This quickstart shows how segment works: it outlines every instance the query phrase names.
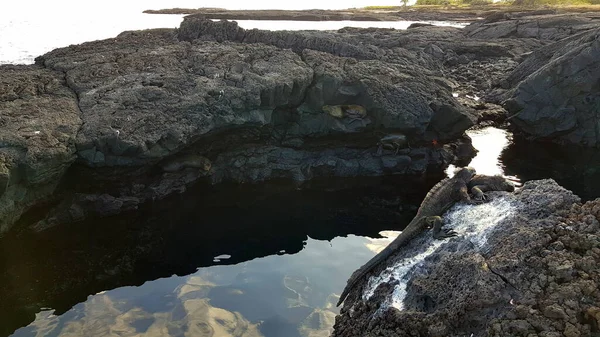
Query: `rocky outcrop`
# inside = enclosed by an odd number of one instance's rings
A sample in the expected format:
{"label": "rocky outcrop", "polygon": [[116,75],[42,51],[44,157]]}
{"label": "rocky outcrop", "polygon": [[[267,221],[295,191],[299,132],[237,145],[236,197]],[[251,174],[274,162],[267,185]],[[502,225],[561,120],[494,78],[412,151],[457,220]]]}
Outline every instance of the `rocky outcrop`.
{"label": "rocky outcrop", "polygon": [[[312,80],[312,70],[294,53],[264,46],[205,43],[196,48],[184,43],[161,45],[131,46],[128,38],[120,38],[109,44],[82,45],[79,50],[60,51],[46,55],[41,60],[48,67],[65,72],[68,83],[78,94],[84,125],[77,138],[78,155],[86,165],[95,167],[110,166],[135,166],[148,165],[179,151],[200,136],[219,129],[255,126],[259,127],[269,124],[275,107],[292,107],[301,104],[304,92]],[[117,49],[122,55],[114,55]]]}
{"label": "rocky outcrop", "polygon": [[[200,178],[212,181],[258,182],[274,178],[284,178],[302,182],[315,177],[421,173],[429,167],[441,167],[474,154],[462,133],[484,115],[489,106],[465,102],[465,97],[453,98],[453,92],[479,95],[486,85],[515,65],[510,60],[542,45],[534,40],[498,39],[494,41],[466,39],[458,28],[423,26],[407,30],[346,28],[336,32],[243,30],[234,22],[215,22],[193,14],[185,18],[179,29],[160,29],[122,33],[115,38],[61,48],[37,58],[35,69],[45,68],[62,79],[60,91],[70,92],[79,109],[69,143],[77,158],[74,166],[67,162],[52,180],[58,182],[65,168],[70,167],[68,181],[61,185],[58,210],[38,224],[36,228],[46,228],[50,223],[79,219],[90,214],[100,215],[135,209],[142,203],[182,190]],[[391,133],[401,134],[412,148],[375,155],[378,139]],[[365,113],[354,115],[325,107],[356,106]],[[186,165],[180,159],[202,157],[206,165]],[[464,70],[447,74],[447,66]],[[463,79],[473,82],[464,87]],[[19,216],[11,215],[10,224]]]}
{"label": "rocky outcrop", "polygon": [[[425,70],[430,78],[460,95],[462,105],[466,100],[472,103],[472,97],[484,97],[494,82],[498,81],[517,66],[520,58],[549,43],[543,40],[531,39],[499,38],[493,39],[465,38],[464,30],[451,27],[424,26],[403,30],[370,28],[366,29],[347,27],[334,32],[320,31],[277,31],[245,30],[230,22],[210,22],[200,15],[193,15],[185,18],[178,32],[179,39],[186,40],[234,41],[246,43],[262,43],[282,48],[288,48],[300,53],[305,50],[314,50],[337,56],[349,57],[359,60],[376,60],[385,62],[389,65],[401,66],[403,71],[407,69],[416,69],[420,72]],[[477,115],[488,108],[479,108]],[[415,63],[419,68],[414,68]]]}
{"label": "rocky outcrop", "polygon": [[[245,150],[234,151],[219,157],[214,165],[219,168],[212,177],[213,181],[233,180],[239,182],[250,182],[263,181],[269,178],[284,178],[296,181],[305,181],[314,177],[335,176],[341,177],[376,176],[393,173],[408,174],[414,174],[425,171],[429,162],[443,161],[443,158],[433,158],[431,152],[421,149],[403,149],[396,154],[392,152],[379,156],[374,151],[369,153],[362,149],[351,149],[345,148],[326,150],[315,153],[310,151],[304,151],[288,148],[268,146],[255,148],[251,151]],[[447,154],[454,153],[450,149]]]}
{"label": "rocky outcrop", "polygon": [[600,37],[600,29],[594,29],[560,41],[536,51],[508,76],[506,86],[516,86],[504,94],[506,108],[512,116],[512,123],[524,132],[537,138],[543,138],[589,146],[596,146],[600,145]]}
{"label": "rocky outcrop", "polygon": [[[598,332],[600,294],[598,290],[600,255],[599,237],[600,199],[581,205],[577,196],[559,186],[552,180],[528,181],[516,193],[492,192],[493,200],[487,204],[476,206],[457,206],[447,214],[448,225],[462,234],[444,243],[432,243],[424,237],[417,240],[409,247],[390,259],[373,274],[380,276],[364,287],[367,293],[357,291],[350,295],[336,321],[334,336],[412,336],[416,334],[431,336],[467,335],[478,336],[591,336]],[[415,254],[427,257],[414,263]]]}
{"label": "rocky outcrop", "polygon": [[[437,69],[428,69],[429,59],[416,57],[417,52],[405,50],[405,58],[391,57],[385,42],[356,44],[356,33],[344,35],[340,33],[244,31],[234,22],[215,22],[190,16],[178,30],[164,29],[123,33],[116,38],[57,49],[38,58],[36,66],[11,68],[10,77],[20,78],[36,72],[54,76],[53,84],[27,103],[51,122],[42,124],[56,134],[49,140],[62,146],[56,154],[42,149],[53,145],[35,144],[44,155],[33,155],[32,144],[5,160],[5,204],[3,211],[4,230],[20,216],[21,212],[49,196],[73,161],[77,159],[60,191],[61,204],[35,227],[40,230],[51,224],[81,219],[89,215],[110,215],[120,211],[136,209],[141,203],[161,198],[207,176],[214,183],[223,181],[256,182],[280,177],[300,181],[322,176],[356,176],[423,172],[430,165],[446,165],[455,160],[458,148],[453,145],[434,147],[430,141],[448,142],[458,139],[476,120],[470,109],[462,106],[451,95],[452,87],[438,76]],[[375,156],[377,140],[388,132],[400,133],[407,136],[413,149]],[[367,113],[356,117],[328,112],[323,106],[358,105]],[[32,99],[13,97],[10,90],[3,90],[12,117],[25,118],[14,103]],[[177,162],[186,157],[205,157],[208,169]],[[7,139],[22,129],[17,119],[2,121],[8,124]],[[35,126],[28,141],[34,142],[47,132]],[[17,166],[35,176],[21,179],[16,173]],[[30,165],[46,175],[25,168],[23,163],[32,161],[29,156],[38,160]],[[47,81],[32,77],[30,86],[43,86]],[[47,189],[30,187],[52,181]],[[9,142],[11,151],[17,151],[18,146]],[[67,102],[72,105],[69,109],[62,108]]]}
{"label": "rocky outcrop", "polygon": [[[597,83],[600,78],[600,68],[597,61],[599,55],[600,15],[595,13],[575,14],[548,14],[536,16],[519,15],[501,13],[469,26],[464,30],[470,38],[487,38],[492,42],[510,37],[519,37],[523,39],[538,41],[540,46],[528,52],[522,47],[521,54],[503,62],[509,62],[503,68],[508,71],[503,75],[497,71],[499,64],[494,67],[485,64],[484,74],[490,74],[482,84],[481,77],[478,82],[487,89],[479,92],[487,103],[502,105],[507,112],[506,117],[516,131],[522,132],[530,139],[550,140],[559,143],[568,143],[594,147],[600,145],[600,127]],[[456,69],[459,74],[464,73],[463,69]]]}
{"label": "rocky outcrop", "polygon": [[22,213],[30,207],[48,200],[58,184],[63,174],[75,159],[75,136],[82,123],[76,97],[66,86],[63,74],[35,66],[0,66],[0,141],[0,233],[4,231],[20,217]]}
{"label": "rocky outcrop", "polygon": [[[198,141],[201,136],[224,129],[275,125],[279,134],[289,138],[319,137],[339,133],[353,133],[374,126],[392,129],[422,137],[428,129],[435,133],[434,137],[441,140],[454,139],[473,123],[472,116],[453,99],[447,86],[430,80],[434,73],[424,68],[385,63],[373,60],[358,60],[310,50],[310,45],[296,45],[300,55],[289,50],[262,45],[261,40],[240,44],[226,42],[238,39],[241,30],[234,22],[213,22],[186,20],[177,34],[178,39],[196,41],[191,31],[197,31],[199,38],[209,35],[220,42],[177,42],[170,31],[159,31],[123,34],[110,42],[96,42],[54,51],[38,59],[38,63],[65,73],[68,84],[78,94],[84,125],[77,139],[78,154],[85,164],[93,167],[146,165],[169,156]],[[322,106],[351,103],[363,105],[369,113],[366,119],[352,123],[323,113]],[[144,45],[132,43],[134,39],[140,41],[140,35],[147,36]]]}
{"label": "rocky outcrop", "polygon": [[592,12],[583,14],[559,14],[533,15],[524,15],[505,13],[501,13],[489,16],[484,20],[471,24],[465,28],[465,33],[472,38],[486,39],[507,38],[530,38],[556,41],[590,29],[597,28],[600,24],[600,15],[596,13]]}

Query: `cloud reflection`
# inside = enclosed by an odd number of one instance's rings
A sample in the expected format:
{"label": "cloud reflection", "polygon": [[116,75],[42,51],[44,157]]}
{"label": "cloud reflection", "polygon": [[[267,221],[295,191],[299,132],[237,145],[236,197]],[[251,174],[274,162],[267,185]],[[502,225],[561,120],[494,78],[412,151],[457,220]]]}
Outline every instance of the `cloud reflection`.
{"label": "cloud reflection", "polygon": [[34,322],[16,331],[13,336],[96,336],[145,337],[172,336],[256,337],[285,336],[324,337],[330,335],[338,309],[334,305],[346,279],[339,275],[348,275],[392,239],[367,239],[362,237],[352,236],[327,241],[308,239],[304,250],[294,255],[275,255],[256,259],[235,265],[215,266],[200,269],[194,274],[182,277],[176,276],[150,281],[138,287],[122,287],[89,296],[87,301],[78,304],[60,316],[54,315],[54,310],[46,310],[37,314]]}

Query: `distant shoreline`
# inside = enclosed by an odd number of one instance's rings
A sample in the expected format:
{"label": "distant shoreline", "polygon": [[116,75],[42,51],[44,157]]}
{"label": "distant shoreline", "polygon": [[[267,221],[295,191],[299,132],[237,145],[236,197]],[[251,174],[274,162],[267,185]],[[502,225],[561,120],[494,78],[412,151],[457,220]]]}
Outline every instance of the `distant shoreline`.
{"label": "distant shoreline", "polygon": [[420,11],[398,10],[403,8],[399,7],[393,11],[389,9],[381,10],[353,9],[339,10],[231,10],[212,8],[206,8],[192,9],[178,8],[155,10],[147,10],[143,13],[152,14],[200,14],[209,19],[246,20],[275,20],[298,21],[389,21],[422,20],[440,20],[438,19],[457,21],[472,21],[477,19],[478,14],[471,12],[450,12],[430,11],[424,12]]}
{"label": "distant shoreline", "polygon": [[468,7],[410,6],[406,7],[398,6],[376,6],[338,10],[321,10],[317,9],[305,10],[230,10],[219,8],[200,8],[196,9],[184,8],[176,8],[153,10],[145,10],[144,13],[151,14],[177,14],[182,15],[199,14],[209,19],[244,20],[277,20],[300,21],[468,21],[475,21],[494,13],[503,12],[516,12],[538,14],[545,12],[551,13],[600,11],[600,6],[541,7],[537,8],[509,6],[505,5],[490,5],[478,7]]}

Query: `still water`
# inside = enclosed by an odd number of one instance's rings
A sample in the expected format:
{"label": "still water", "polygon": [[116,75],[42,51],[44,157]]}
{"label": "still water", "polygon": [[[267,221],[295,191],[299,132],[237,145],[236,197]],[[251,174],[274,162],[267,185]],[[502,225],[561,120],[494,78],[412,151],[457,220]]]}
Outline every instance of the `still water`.
{"label": "still water", "polygon": [[[328,336],[338,310],[334,304],[349,275],[393,239],[401,228],[410,221],[425,193],[441,176],[392,177],[316,182],[298,190],[285,184],[267,184],[258,186],[201,186],[129,215],[56,227],[41,233],[21,232],[12,233],[1,240],[0,307],[0,332],[17,336],[103,336],[118,332],[122,336]],[[479,172],[493,174],[503,170],[497,156],[508,143],[506,131],[490,128],[471,132],[476,147],[481,150],[473,162]]]}
{"label": "still water", "polygon": [[[411,219],[425,194],[443,176],[427,175],[423,177],[405,177],[397,176],[361,179],[332,179],[311,182],[300,190],[283,182],[241,186],[234,185],[200,186],[147,207],[133,214],[55,227],[40,233],[14,231],[0,241],[0,335],[37,336],[329,336],[338,310],[334,305],[350,274],[385,246]],[[515,139],[505,130],[486,128],[468,132],[479,152],[471,163],[480,173],[509,175],[514,180],[552,178],[586,199],[600,196],[597,189],[589,186],[600,186],[600,155],[597,151],[568,149],[549,144],[534,144]]]}
{"label": "still water", "polygon": [[[398,229],[410,220],[428,187],[442,177],[416,178],[389,177],[360,180],[317,181],[299,191],[288,184],[268,184],[252,186],[200,186],[129,215],[56,227],[40,233],[21,232],[10,233],[0,241],[0,306],[1,330],[5,336],[21,326],[14,336],[105,336],[108,330],[123,332],[122,336],[160,334],[164,336],[185,335],[184,331],[213,331],[205,334],[189,333],[194,336],[273,336],[318,336],[330,332],[337,309],[332,305],[351,272],[387,243],[381,239],[369,239],[385,229]],[[215,263],[214,257],[231,256]]]}

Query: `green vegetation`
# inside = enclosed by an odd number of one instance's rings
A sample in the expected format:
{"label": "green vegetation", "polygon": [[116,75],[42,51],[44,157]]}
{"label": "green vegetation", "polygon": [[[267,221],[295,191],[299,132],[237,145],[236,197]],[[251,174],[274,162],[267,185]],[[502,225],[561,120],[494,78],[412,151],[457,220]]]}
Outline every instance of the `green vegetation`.
{"label": "green vegetation", "polygon": [[448,6],[457,7],[478,6],[492,5],[492,0],[417,0],[416,3],[417,6]]}
{"label": "green vegetation", "polygon": [[369,10],[397,10],[401,8],[398,6],[367,6],[362,9]]}
{"label": "green vegetation", "polygon": [[587,5],[600,4],[600,0],[515,0],[508,2],[514,6],[523,6],[525,7],[542,5],[557,6],[583,6]]}
{"label": "green vegetation", "polygon": [[[433,10],[448,7],[460,9],[460,8],[479,7],[488,7],[491,9],[498,9],[503,8],[507,10],[510,8],[521,7],[528,8],[542,6],[553,6],[568,10],[571,6],[575,10],[590,6],[589,10],[596,11],[600,10],[600,8],[593,5],[600,5],[600,0],[503,0],[493,3],[492,0],[417,0],[413,7],[426,10],[429,9]],[[410,2],[410,0],[399,0],[397,1],[404,6],[368,6],[361,9],[366,10],[377,10],[388,11],[400,10]]]}

